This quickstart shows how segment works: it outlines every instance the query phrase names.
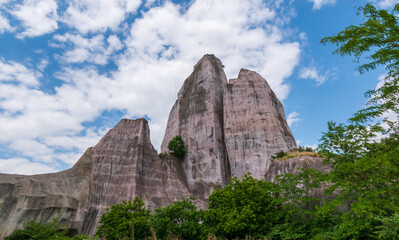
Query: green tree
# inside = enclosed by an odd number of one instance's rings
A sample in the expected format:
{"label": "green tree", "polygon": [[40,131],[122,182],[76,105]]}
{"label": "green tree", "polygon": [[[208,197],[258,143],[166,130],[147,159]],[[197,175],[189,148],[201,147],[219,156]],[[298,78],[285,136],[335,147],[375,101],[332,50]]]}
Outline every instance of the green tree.
{"label": "green tree", "polygon": [[184,142],[181,136],[177,135],[179,136],[176,136],[169,142],[167,148],[171,151],[172,155],[173,155],[180,158],[184,157],[185,153],[186,153],[185,146]]}
{"label": "green tree", "polygon": [[166,239],[171,234],[172,234],[182,239],[188,239],[193,240],[200,239],[201,235],[201,231],[202,211],[198,211],[196,207],[190,199],[184,199],[180,201],[177,201],[170,205],[165,207],[156,209],[151,219],[151,225],[155,232],[158,239]]}
{"label": "green tree", "polygon": [[281,207],[283,199],[279,197],[280,195],[280,190],[276,184],[255,179],[249,174],[245,174],[242,179],[232,178],[228,185],[223,188],[215,190],[209,197],[209,204],[208,209],[204,215],[204,219],[203,236],[207,236],[209,233],[213,233],[218,237],[226,238],[230,239],[235,238],[245,238],[246,236],[259,237],[264,237],[271,230],[272,226],[280,221],[282,217]]}
{"label": "green tree", "polygon": [[134,202],[128,201],[129,202],[123,201],[118,204],[114,205],[107,209],[105,213],[101,216],[99,221],[99,225],[97,229],[96,236],[110,240],[116,240],[124,238],[132,239],[134,234],[134,239],[143,239],[150,235],[150,227],[149,222],[151,214],[150,215],[150,210],[144,207],[144,203],[139,197],[135,197]]}
{"label": "green tree", "polygon": [[[358,9],[358,14],[364,14],[366,21],[358,26],[350,26],[336,35],[322,39],[321,43],[325,44],[330,43],[335,44],[339,47],[333,52],[342,56],[347,55],[351,55],[355,56],[355,61],[359,62],[362,56],[366,55],[366,59],[371,61],[360,65],[357,70],[362,74],[370,70],[376,69],[379,66],[383,66],[387,71],[383,86],[375,90],[369,90],[366,94],[369,98],[369,106],[355,114],[355,117],[350,120],[362,123],[377,117],[381,117],[386,111],[392,111],[398,114],[399,112],[398,104],[399,100],[399,42],[399,4],[396,4],[391,13],[386,10],[378,10],[370,4],[368,4]],[[398,133],[398,127],[397,123],[388,123],[390,130]]]}
{"label": "green tree", "polygon": [[59,224],[60,219],[61,215],[60,217],[54,218],[51,222],[45,223],[40,223],[35,221],[31,221],[25,224],[24,225],[24,229],[19,229],[15,230],[12,234],[6,237],[5,240],[62,240],[66,240],[70,239],[75,240],[79,240],[88,239],[88,236],[82,235],[76,236],[72,238],[67,237],[66,235],[68,231],[63,225]]}
{"label": "green tree", "polygon": [[[350,26],[335,36],[325,38],[320,42],[338,44],[338,49],[334,52],[341,55],[354,55],[358,62],[364,54],[374,52],[366,58],[371,61],[361,65],[357,68],[362,73],[374,69],[380,65],[386,68],[387,74],[382,87],[378,89],[367,92],[366,96],[370,98],[368,106],[358,112],[350,119],[348,124],[328,123],[328,131],[322,135],[319,151],[326,157],[326,162],[332,166],[332,171],[324,176],[322,180],[330,184],[325,193],[330,194],[334,193],[335,197],[321,206],[318,210],[318,214],[331,213],[338,205],[347,210],[336,216],[337,224],[326,234],[332,239],[369,239],[376,238],[390,231],[389,227],[380,229],[382,222],[386,222],[399,212],[399,187],[397,183],[399,176],[399,145],[398,120],[381,118],[389,111],[399,114],[399,88],[398,84],[399,62],[399,23],[398,19],[399,3],[395,6],[391,13],[385,10],[378,10],[373,6],[368,4],[359,8],[359,13],[363,13],[366,21],[358,26]],[[379,140],[377,137],[381,135],[385,137]]]}

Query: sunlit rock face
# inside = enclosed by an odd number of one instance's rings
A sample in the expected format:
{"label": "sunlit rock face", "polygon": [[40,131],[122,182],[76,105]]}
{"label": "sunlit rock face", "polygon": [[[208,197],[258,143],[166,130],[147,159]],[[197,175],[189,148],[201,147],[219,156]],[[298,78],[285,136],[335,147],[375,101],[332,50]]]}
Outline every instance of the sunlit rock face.
{"label": "sunlit rock face", "polygon": [[223,94],[225,86],[227,82],[221,61],[213,55],[205,55],[194,67],[194,71],[185,81],[178,94],[177,100],[170,113],[164,138],[161,147],[161,152],[168,152],[167,146],[169,142],[174,136],[181,135],[186,145],[186,154],[183,160],[183,167],[186,181],[190,190],[196,195],[201,198],[207,198],[214,189],[225,185],[230,177],[230,169],[224,142],[223,129]]}
{"label": "sunlit rock face", "polygon": [[191,196],[187,188],[168,164],[158,156],[150,141],[150,135],[148,123],[145,119],[141,119],[133,120],[123,119],[112,129],[108,132],[92,150],[92,162],[93,164],[91,177],[92,181],[89,196],[89,208],[84,220],[82,232],[90,235],[94,234],[99,218],[106,208],[112,205],[119,203],[123,200],[132,200],[138,195],[151,208],[169,205],[175,200],[185,197]]}
{"label": "sunlit rock face", "polygon": [[[96,146],[89,148],[73,168],[59,173],[28,176],[0,174],[0,240],[10,234],[15,229],[22,228],[23,224],[31,220],[46,222],[62,214],[61,221],[74,234],[80,233],[92,235],[95,233],[99,218],[106,208],[124,200],[129,201],[138,195],[151,208],[165,206],[184,197],[189,197],[193,196],[188,190],[183,181],[176,172],[175,168],[171,168],[167,161],[161,159],[151,144],[148,123],[145,119],[130,120],[123,119],[101,139]],[[197,201],[198,205],[203,205],[202,201]]]}
{"label": "sunlit rock face", "polygon": [[258,179],[262,179],[269,168],[271,163],[271,156],[280,151],[286,151],[296,147],[296,142],[286,122],[284,110],[282,105],[264,78],[255,72],[242,69],[236,79],[231,79],[224,92],[224,134],[225,142],[231,169],[231,175],[240,178],[247,172],[251,172],[254,177]]}
{"label": "sunlit rock face", "polygon": [[57,173],[28,176],[8,174],[0,174],[0,239],[3,239],[14,231],[14,229],[22,229],[24,223],[34,220],[41,222],[48,222],[61,215],[61,223],[70,229],[71,234],[76,234],[81,231],[84,217],[89,204],[89,191],[91,184],[91,172],[92,168],[91,155],[92,150],[90,147],[75,165],[73,168]]}

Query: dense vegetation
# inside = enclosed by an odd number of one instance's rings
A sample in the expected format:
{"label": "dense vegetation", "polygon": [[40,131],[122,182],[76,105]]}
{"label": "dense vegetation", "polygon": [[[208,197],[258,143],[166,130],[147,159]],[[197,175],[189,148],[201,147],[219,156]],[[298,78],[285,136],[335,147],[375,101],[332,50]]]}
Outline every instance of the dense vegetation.
{"label": "dense vegetation", "polygon": [[[386,67],[387,75],[381,88],[367,92],[369,104],[366,108],[358,112],[346,124],[328,123],[328,131],[323,133],[318,152],[332,168],[330,172],[324,173],[311,169],[303,171],[296,175],[288,174],[279,176],[275,184],[252,178],[248,173],[240,180],[233,178],[227,186],[212,193],[209,198],[209,207],[205,210],[198,210],[190,199],[184,199],[166,207],[157,209],[152,213],[144,207],[144,203],[138,198],[131,202],[123,202],[111,207],[101,218],[97,236],[109,239],[207,239],[239,239],[252,237],[261,239],[399,239],[399,124],[398,120],[399,102],[398,68],[399,64],[399,3],[391,14],[384,10],[379,10],[368,4],[358,9],[368,19],[359,26],[350,26],[335,36],[324,38],[321,43],[333,43],[338,45],[337,53],[343,55],[354,55],[358,59],[365,53],[376,51],[368,57],[371,61],[360,66],[359,71],[363,73],[380,65]],[[42,224],[31,222],[26,225],[24,230],[17,230],[5,239],[67,239],[64,231],[60,230],[56,219],[52,223]],[[313,194],[312,190],[323,186],[323,197]],[[397,117],[391,119],[385,117],[387,112]]]}

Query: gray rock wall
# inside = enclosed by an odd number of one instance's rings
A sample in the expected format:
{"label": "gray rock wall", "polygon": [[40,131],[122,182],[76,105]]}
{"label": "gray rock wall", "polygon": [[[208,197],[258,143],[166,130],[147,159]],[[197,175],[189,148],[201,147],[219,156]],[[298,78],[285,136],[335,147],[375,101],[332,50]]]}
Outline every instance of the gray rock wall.
{"label": "gray rock wall", "polygon": [[161,147],[161,152],[168,152],[167,146],[169,142],[174,136],[181,135],[185,143],[187,152],[183,160],[183,165],[185,178],[190,190],[197,196],[205,200],[215,188],[223,186],[227,183],[230,177],[228,161],[225,149],[223,131],[223,89],[227,82],[221,61],[213,55],[205,55],[194,67],[193,73],[187,78],[178,94],[178,98],[170,113],[164,138]]}
{"label": "gray rock wall", "polygon": [[247,172],[251,172],[254,177],[258,179],[262,179],[269,168],[271,161],[271,156],[280,151],[286,151],[296,147],[296,142],[286,122],[283,106],[271,89],[265,79],[255,72],[243,69],[242,68],[237,79],[231,79],[224,92],[224,132],[226,147],[230,163],[232,176],[240,178]]}
{"label": "gray rock wall", "polygon": [[68,170],[57,173],[28,176],[5,174],[0,174],[0,239],[4,239],[8,235],[12,233],[14,229],[21,229],[24,223],[34,220],[41,222],[47,222],[58,216],[62,215],[61,222],[74,233],[78,233],[81,231],[83,222],[89,203],[89,191],[91,183],[90,177],[92,164],[91,161],[91,149],[89,148],[75,165],[74,167]]}
{"label": "gray rock wall", "polygon": [[93,165],[88,214],[84,220],[82,233],[92,235],[95,233],[97,224],[100,217],[104,212],[107,207],[119,203],[123,200],[129,201],[138,196],[151,208],[165,206],[171,204],[174,200],[178,200],[183,197],[187,197],[191,196],[190,192],[169,165],[158,156],[150,141],[150,135],[148,123],[145,119],[141,119],[133,120],[123,119],[101,139],[99,143],[92,149],[92,159]]}

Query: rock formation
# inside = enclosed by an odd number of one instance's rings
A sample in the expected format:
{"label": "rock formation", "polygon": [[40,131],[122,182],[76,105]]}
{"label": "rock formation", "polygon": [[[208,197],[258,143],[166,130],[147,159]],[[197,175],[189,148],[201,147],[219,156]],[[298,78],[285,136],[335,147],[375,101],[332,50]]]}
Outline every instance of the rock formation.
{"label": "rock formation", "polygon": [[13,230],[22,228],[24,223],[33,220],[41,222],[47,222],[61,215],[61,223],[65,224],[70,230],[72,234],[80,233],[82,228],[82,221],[89,204],[89,191],[91,183],[91,172],[92,168],[91,153],[92,149],[90,147],[74,166],[70,169],[57,173],[28,176],[4,174],[0,174],[0,240],[13,232]]}
{"label": "rock formation", "polygon": [[178,94],[176,102],[171,110],[161,150],[166,153],[169,141],[176,135],[181,135],[186,145],[186,154],[183,160],[168,156],[160,158],[150,142],[148,122],[144,119],[131,120],[123,119],[101,139],[97,145],[87,150],[76,164],[71,169],[57,173],[28,176],[0,174],[0,240],[30,220],[45,222],[62,214],[62,222],[74,233],[94,235],[99,218],[106,208],[125,200],[133,200],[135,196],[140,196],[150,208],[165,206],[183,197],[195,196],[198,206],[204,206],[210,193],[216,188],[225,186],[233,175],[240,178],[248,170],[257,178],[273,181],[277,173],[294,172],[296,167],[300,167],[309,162],[309,166],[319,166],[320,159],[302,160],[289,160],[281,163],[270,160],[271,155],[281,150],[285,151],[295,147],[296,143],[286,123],[283,107],[265,80],[257,73],[242,69],[237,79],[227,82],[221,61],[213,55],[205,55],[195,66],[192,74],[187,78]]}
{"label": "rock formation", "polygon": [[286,151],[296,147],[296,143],[286,122],[283,106],[271,89],[265,79],[255,72],[243,69],[241,69],[237,79],[231,79],[224,92],[224,134],[226,147],[230,163],[232,176],[240,178],[247,172],[251,172],[255,178],[262,179],[269,168],[271,161],[271,156],[280,151]]}
{"label": "rock formation", "polygon": [[205,55],[194,67],[194,71],[185,81],[178,94],[178,98],[170,113],[164,138],[161,147],[161,152],[166,152],[168,143],[174,136],[181,135],[186,145],[186,154],[182,163],[184,168],[185,178],[190,190],[196,195],[202,198],[207,198],[214,189],[225,185],[230,177],[228,161],[224,143],[223,130],[223,94],[224,88],[227,82],[221,61],[212,55]]}
{"label": "rock formation", "polygon": [[107,207],[119,203],[123,200],[133,200],[135,196],[140,196],[150,208],[168,205],[179,198],[192,196],[176,172],[164,161],[159,157],[150,142],[148,122],[144,119],[131,120],[123,119],[101,139],[96,146],[88,149],[73,168],[59,173],[28,176],[0,174],[0,239],[2,239],[15,229],[22,228],[23,224],[31,220],[46,222],[62,214],[62,222],[73,232],[94,235],[99,218]]}

